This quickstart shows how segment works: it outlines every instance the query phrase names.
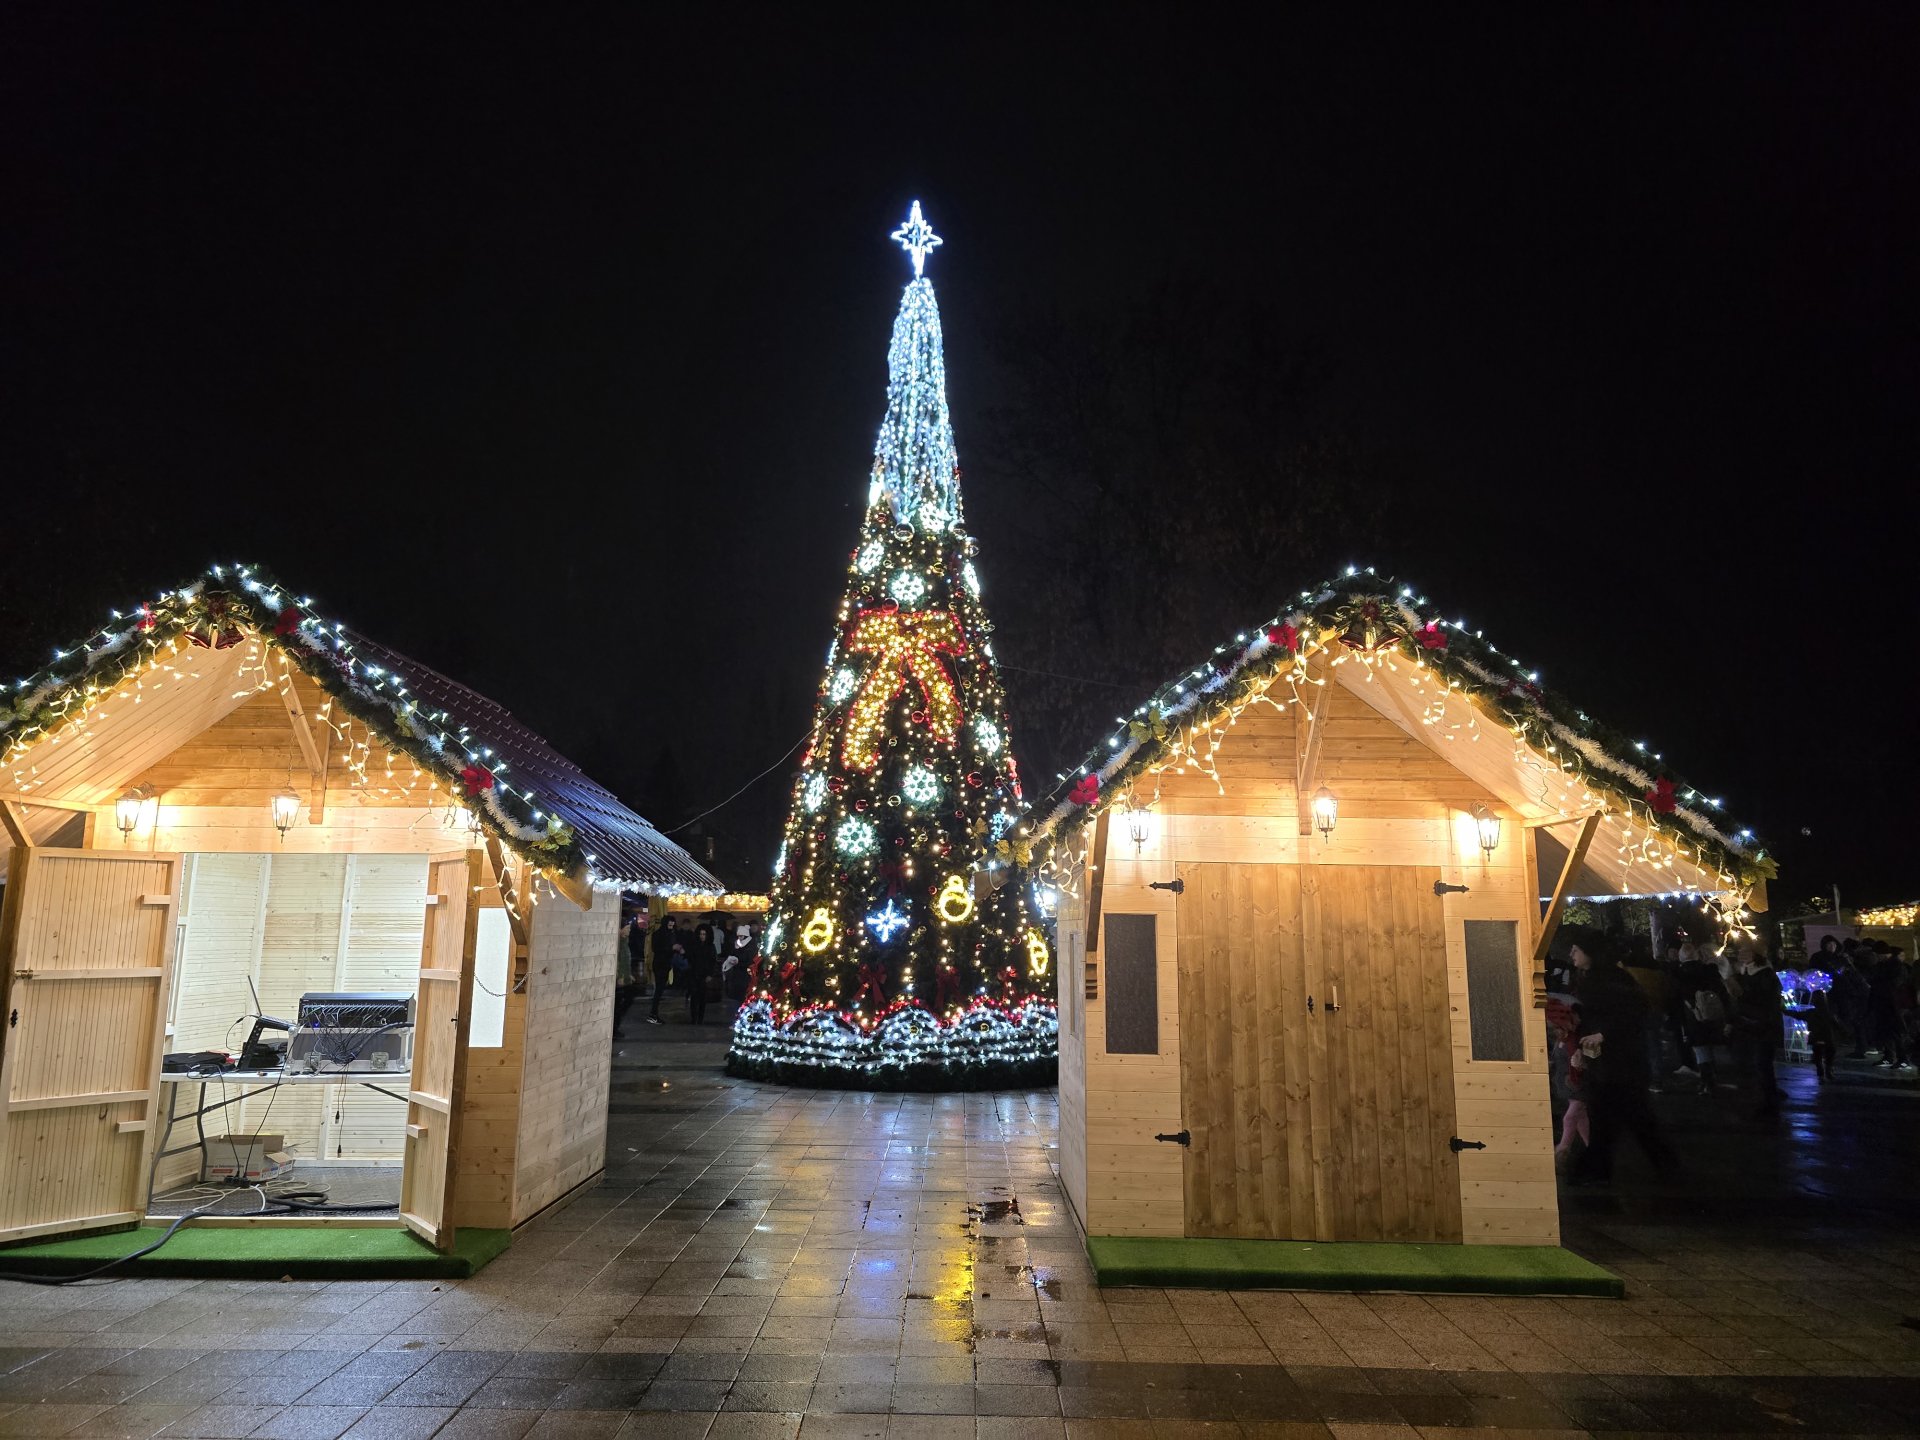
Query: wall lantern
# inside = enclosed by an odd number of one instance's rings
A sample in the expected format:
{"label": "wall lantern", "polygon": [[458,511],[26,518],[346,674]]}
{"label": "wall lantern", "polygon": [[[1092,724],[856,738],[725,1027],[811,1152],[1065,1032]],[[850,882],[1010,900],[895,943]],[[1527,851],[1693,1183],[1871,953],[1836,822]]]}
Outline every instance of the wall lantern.
{"label": "wall lantern", "polygon": [[1315,827],[1325,840],[1329,840],[1337,821],[1338,800],[1328,787],[1322,786],[1313,797],[1311,807]]}
{"label": "wall lantern", "polygon": [[283,840],[286,834],[296,821],[300,802],[300,797],[289,789],[275,794],[270,801],[270,807],[273,823]]}
{"label": "wall lantern", "polygon": [[150,819],[157,811],[157,803],[150,787],[142,785],[127,791],[115,802],[115,817],[116,825],[123,837],[123,844],[129,844],[134,833],[146,819]]}
{"label": "wall lantern", "polygon": [[1137,802],[1129,806],[1125,813],[1128,833],[1136,848],[1136,856],[1140,855],[1145,845],[1152,837],[1152,812],[1145,802]]}
{"label": "wall lantern", "polygon": [[1490,860],[1499,844],[1501,831],[1501,818],[1484,806],[1475,807],[1474,815],[1480,846],[1486,859]]}

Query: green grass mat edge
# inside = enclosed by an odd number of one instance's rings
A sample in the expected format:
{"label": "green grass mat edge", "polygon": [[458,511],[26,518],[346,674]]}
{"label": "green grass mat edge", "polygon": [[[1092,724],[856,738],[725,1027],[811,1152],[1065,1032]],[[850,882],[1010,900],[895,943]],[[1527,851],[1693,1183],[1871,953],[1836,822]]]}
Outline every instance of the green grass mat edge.
{"label": "green grass mat edge", "polygon": [[1368,1290],[1495,1295],[1558,1295],[1621,1298],[1625,1282],[1599,1266],[1558,1246],[1278,1241],[1201,1238],[1087,1236],[1086,1245],[1100,1285],[1233,1289]]}
{"label": "green grass mat edge", "polygon": [[[459,1228],[451,1254],[438,1253],[405,1229],[360,1226],[294,1227],[198,1227],[188,1224],[155,1253],[109,1272],[114,1275],[185,1278],[348,1279],[468,1278],[500,1254],[512,1243],[509,1230]],[[0,1250],[0,1273],[64,1276],[86,1271],[151,1244],[164,1234],[164,1227],[148,1225],[132,1230],[31,1242]]]}

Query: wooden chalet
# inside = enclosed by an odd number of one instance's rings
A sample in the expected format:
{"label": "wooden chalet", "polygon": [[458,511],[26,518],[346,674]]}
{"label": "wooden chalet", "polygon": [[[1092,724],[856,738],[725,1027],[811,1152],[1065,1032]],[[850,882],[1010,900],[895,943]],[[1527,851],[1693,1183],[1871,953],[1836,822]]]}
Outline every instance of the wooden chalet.
{"label": "wooden chalet", "polygon": [[602,1172],[619,892],[718,894],[726,887],[492,700],[329,619],[256,570],[227,565],[112,620],[41,673],[0,692],[0,815],[7,837],[0,959],[0,1241],[134,1223],[147,1215],[150,1195],[198,1175],[198,1147],[163,1156],[161,1139],[182,1087],[161,1071],[165,1053],[239,1050],[256,1011],[292,1019],[305,993],[400,992],[415,998],[411,1068],[394,1042],[376,1057],[398,1073],[378,1085],[322,1082],[247,1090],[203,1082],[245,1098],[205,1124],[209,1133],[275,1132],[301,1165],[399,1167],[398,1223],[446,1249],[457,1226],[511,1229]]}
{"label": "wooden chalet", "polygon": [[1642,748],[1609,733],[1461,624],[1441,619],[1409,589],[1357,572],[1226,645],[1158,691],[1029,812],[1008,846],[1015,859],[1049,871],[1059,892],[1060,1166],[1067,1194],[1089,1234],[1555,1244],[1559,1241],[1543,1009],[1545,959],[1565,901],[1573,895],[1692,894],[1736,923],[1747,907],[1764,908],[1768,862],[1746,833],[1729,833],[1716,805]]}

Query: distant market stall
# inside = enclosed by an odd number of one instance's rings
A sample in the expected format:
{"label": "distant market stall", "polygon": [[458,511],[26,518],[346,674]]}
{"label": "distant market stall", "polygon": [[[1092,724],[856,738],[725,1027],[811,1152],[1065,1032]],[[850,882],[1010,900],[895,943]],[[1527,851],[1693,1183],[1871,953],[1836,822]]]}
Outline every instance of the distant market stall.
{"label": "distant market stall", "polygon": [[1736,929],[1762,907],[1771,865],[1760,845],[1649,747],[1616,734],[1540,684],[1538,675],[1402,584],[1356,570],[1233,638],[1143,702],[1031,809],[1002,848],[1005,861],[1036,867],[1059,898],[1060,1166],[1066,1189],[1089,1234],[1556,1245],[1559,1236],[1542,1006],[1547,952],[1570,895],[1690,894]]}
{"label": "distant market stall", "polygon": [[[151,1190],[198,1178],[205,1158],[195,1127],[239,1135],[266,1131],[298,1164],[399,1169],[398,1223],[445,1251],[457,1226],[509,1230],[603,1170],[618,890],[713,897],[720,882],[493,701],[329,618],[253,567],[222,566],[119,614],[44,670],[0,691],[0,817],[8,835],[0,929],[0,1129],[0,1241],[131,1224],[147,1215]],[[167,1133],[169,1115],[211,1089],[224,1107]],[[263,1013],[292,1025],[278,1061],[252,1021]],[[348,1050],[334,1052],[348,1015],[374,1012]],[[203,1057],[163,1076],[163,1053]],[[237,1068],[217,1056],[250,1049]]]}

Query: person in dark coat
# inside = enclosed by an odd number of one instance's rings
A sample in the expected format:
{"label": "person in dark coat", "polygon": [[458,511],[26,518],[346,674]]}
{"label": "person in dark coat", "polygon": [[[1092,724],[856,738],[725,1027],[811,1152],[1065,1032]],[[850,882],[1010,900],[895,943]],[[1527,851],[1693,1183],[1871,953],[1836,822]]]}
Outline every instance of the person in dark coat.
{"label": "person in dark coat", "polygon": [[660,1010],[661,1002],[671,982],[675,950],[683,949],[680,935],[669,916],[663,916],[651,938],[651,964],[654,987],[650,1008],[649,1023],[660,1024]]}
{"label": "person in dark coat", "polygon": [[695,928],[692,940],[687,947],[688,1019],[691,1024],[704,1024],[708,985],[717,970],[717,958],[712,925],[702,923]]}
{"label": "person in dark coat", "polygon": [[1590,1133],[1588,1145],[1569,1170],[1574,1183],[1606,1183],[1611,1180],[1614,1146],[1623,1130],[1631,1133],[1656,1169],[1665,1176],[1677,1168],[1678,1160],[1646,1098],[1652,1074],[1646,1025],[1649,1009],[1645,992],[1621,967],[1604,935],[1587,927],[1571,927],[1569,955],[1576,973],[1577,1037],[1589,1057],[1585,1077]]}
{"label": "person in dark coat", "polygon": [[1734,1005],[1733,1032],[1754,1088],[1757,1118],[1773,1118],[1779,1114],[1779,1103],[1785,1092],[1778,1086],[1775,1061],[1782,1044],[1784,1009],[1779,976],[1751,944],[1743,944],[1738,951],[1737,966],[1741,981]]}
{"label": "person in dark coat", "polygon": [[1843,947],[1831,936],[1826,936],[1815,962],[1834,978],[1831,991],[1836,1018],[1847,1031],[1851,1042],[1848,1059],[1864,1059],[1870,1034],[1868,1019],[1870,1004],[1868,983],[1860,967],[1857,942],[1850,937]]}

